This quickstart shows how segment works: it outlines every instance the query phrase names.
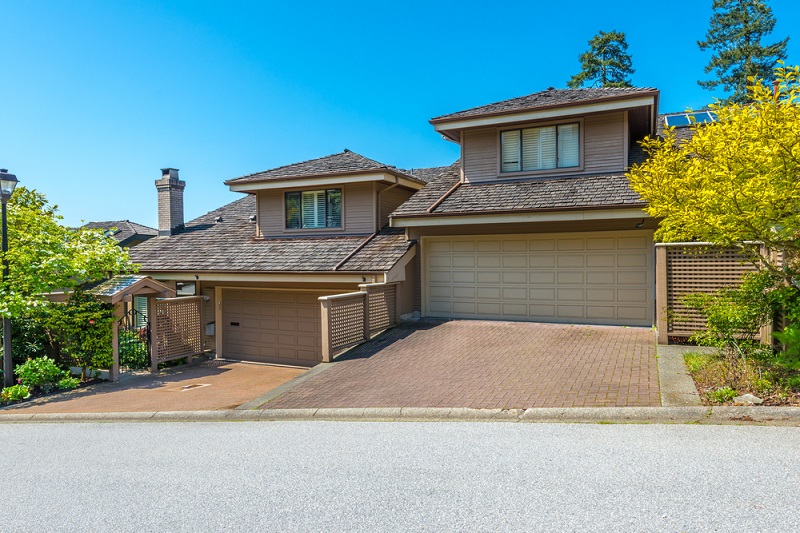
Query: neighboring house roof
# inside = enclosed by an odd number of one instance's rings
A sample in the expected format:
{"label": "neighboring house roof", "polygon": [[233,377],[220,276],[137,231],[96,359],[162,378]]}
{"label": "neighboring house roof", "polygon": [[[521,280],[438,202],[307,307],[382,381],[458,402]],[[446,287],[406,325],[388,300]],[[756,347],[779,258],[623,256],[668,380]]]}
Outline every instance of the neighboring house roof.
{"label": "neighboring house roof", "polygon": [[384,172],[405,177],[413,180],[422,181],[398,168],[378,162],[346,149],[342,152],[319,158],[283,166],[252,174],[228,180],[224,183],[228,185],[251,182],[271,181],[320,176],[358,174],[361,173]]}
{"label": "neighboring house roof", "polygon": [[426,183],[439,176],[443,172],[451,167],[448,166],[442,166],[440,167],[418,168],[407,170],[406,169],[405,173],[410,175],[417,179]]}
{"label": "neighboring house roof", "polygon": [[550,89],[519,97],[505,100],[433,118],[429,122],[434,123],[464,118],[472,118],[480,116],[504,114],[537,109],[565,106],[588,103],[592,101],[620,98],[650,94],[657,94],[658,90],[654,88],[643,88],[630,87],[626,88],[610,88]]}
{"label": "neighboring house roof", "polygon": [[[695,129],[688,125],[674,127],[674,132],[678,141],[686,141],[691,139],[694,135]],[[656,121],[656,134],[661,135],[665,128],[665,117],[675,114],[680,114],[678,113],[666,113],[662,114],[659,114]]]}
{"label": "neighboring house roof", "polygon": [[[140,265],[143,272],[172,271],[273,272],[332,272],[337,271],[380,272],[389,270],[414,244],[406,240],[404,231],[387,228],[372,238],[366,236],[306,237],[262,239],[255,238],[255,226],[248,218],[256,213],[256,196],[249,195],[191,221],[173,235],[154,238],[130,250],[131,259]],[[370,239],[363,247],[359,247]]]}
{"label": "neighboring house roof", "polygon": [[80,227],[88,229],[99,229],[108,232],[113,228],[117,228],[115,232],[110,234],[121,244],[138,239],[145,240],[158,235],[158,230],[127,220],[122,220],[118,221],[111,221],[89,222]]}

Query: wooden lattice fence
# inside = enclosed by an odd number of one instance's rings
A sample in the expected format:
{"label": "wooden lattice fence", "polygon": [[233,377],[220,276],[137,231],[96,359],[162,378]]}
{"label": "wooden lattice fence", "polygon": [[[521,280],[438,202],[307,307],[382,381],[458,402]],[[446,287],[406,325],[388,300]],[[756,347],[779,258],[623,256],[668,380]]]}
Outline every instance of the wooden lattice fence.
{"label": "wooden lattice fence", "polygon": [[336,355],[375,336],[379,332],[397,324],[399,315],[397,310],[398,298],[396,284],[361,284],[359,292],[355,292],[323,297],[319,298],[322,308],[321,318],[322,322],[323,361],[328,362]]}
{"label": "wooden lattice fence", "polygon": [[695,293],[712,293],[725,287],[733,287],[739,285],[744,274],[756,270],[754,265],[750,263],[738,248],[715,248],[706,243],[677,243],[673,244],[657,244],[656,249],[658,334],[660,343],[666,344],[670,337],[688,337],[705,327],[705,321],[697,310],[688,308],[684,303],[685,296]]}
{"label": "wooden lattice fence", "polygon": [[152,337],[152,364],[155,369],[159,363],[186,357],[190,360],[193,356],[203,353],[202,305],[203,301],[202,296],[163,299],[157,300],[155,304],[155,318],[151,317]]}

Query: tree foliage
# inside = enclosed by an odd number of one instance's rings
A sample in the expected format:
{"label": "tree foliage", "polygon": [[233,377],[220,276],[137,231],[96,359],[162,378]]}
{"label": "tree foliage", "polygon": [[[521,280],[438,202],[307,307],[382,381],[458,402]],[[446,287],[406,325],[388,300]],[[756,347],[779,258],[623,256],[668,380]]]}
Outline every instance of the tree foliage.
{"label": "tree foliage", "polygon": [[62,217],[57,213],[57,207],[49,205],[43,194],[19,186],[8,204],[9,251],[6,256],[9,264],[9,276],[4,283],[0,283],[0,316],[18,317],[28,315],[31,310],[45,302],[45,294],[58,289],[73,289],[84,283],[101,279],[112,273],[129,271],[131,267],[127,252],[97,230],[73,230],[61,224]]}
{"label": "tree foliage", "polygon": [[592,86],[609,87],[631,87],[630,77],[635,71],[632,67],[632,60],[631,55],[627,53],[628,46],[625,34],[617,31],[605,32],[601,31],[589,41],[589,50],[580,56],[581,72],[575,75],[566,83],[569,88],[580,88],[588,83]]}
{"label": "tree foliage", "polygon": [[762,44],[762,40],[772,32],[776,22],[771,9],[764,0],[713,0],[713,11],[705,41],[698,41],[698,45],[703,52],[711,48],[713,52],[710,62],[704,69],[706,73],[714,72],[716,79],[697,82],[704,88],[714,91],[720,84],[726,92],[732,92],[729,100],[739,103],[747,102],[747,80],[751,77],[768,79],[778,61],[786,58],[786,48],[789,37],[770,45]]}
{"label": "tree foliage", "polygon": [[[774,96],[772,86],[761,80],[751,80],[749,91],[750,104],[726,104],[719,102],[710,108],[717,116],[716,122],[692,125],[693,137],[679,142],[673,128],[665,130],[662,137],[645,139],[642,144],[650,159],[632,167],[628,175],[632,187],[648,204],[646,209],[651,216],[661,219],[655,238],[661,242],[704,241],[723,246],[740,246],[756,264],[779,276],[791,285],[796,280],[800,250],[800,67],[783,67],[775,68],[775,78],[779,81],[778,93]],[[775,261],[778,253],[783,254],[783,263]],[[749,243],[760,242],[764,246]]]}

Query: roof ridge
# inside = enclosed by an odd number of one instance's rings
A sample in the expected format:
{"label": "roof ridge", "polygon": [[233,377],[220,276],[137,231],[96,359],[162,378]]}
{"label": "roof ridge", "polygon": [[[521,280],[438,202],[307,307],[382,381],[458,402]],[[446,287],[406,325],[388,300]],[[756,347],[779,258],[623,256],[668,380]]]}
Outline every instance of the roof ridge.
{"label": "roof ridge", "polygon": [[337,156],[342,156],[346,154],[350,154],[375,164],[380,167],[391,168],[397,168],[369,158],[351,150],[345,148],[342,152],[333,153],[328,155],[296,162],[275,167],[252,173],[227,180],[228,181],[232,181],[259,175],[268,172],[276,171],[290,167],[301,165],[318,161]]}

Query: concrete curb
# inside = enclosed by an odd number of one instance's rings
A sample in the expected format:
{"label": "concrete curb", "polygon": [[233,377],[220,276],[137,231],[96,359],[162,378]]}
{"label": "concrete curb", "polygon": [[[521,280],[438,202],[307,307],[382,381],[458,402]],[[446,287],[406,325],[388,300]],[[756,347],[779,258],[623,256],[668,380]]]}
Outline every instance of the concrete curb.
{"label": "concrete curb", "polygon": [[621,407],[599,408],[539,408],[503,410],[497,409],[441,408],[341,408],[241,410],[139,412],[129,413],[63,413],[7,414],[0,415],[0,423],[124,422],[275,421],[434,421],[552,423],[620,423],[740,425],[776,425],[800,427],[800,407],[766,407],[758,406],[728,407],[685,406],[681,407]]}
{"label": "concrete curb", "polygon": [[693,380],[686,367],[684,360],[684,354],[688,352],[707,351],[707,349],[691,346],[669,345],[657,345],[657,363],[662,406],[667,407],[701,406],[702,402]]}

